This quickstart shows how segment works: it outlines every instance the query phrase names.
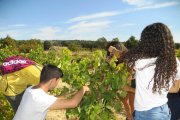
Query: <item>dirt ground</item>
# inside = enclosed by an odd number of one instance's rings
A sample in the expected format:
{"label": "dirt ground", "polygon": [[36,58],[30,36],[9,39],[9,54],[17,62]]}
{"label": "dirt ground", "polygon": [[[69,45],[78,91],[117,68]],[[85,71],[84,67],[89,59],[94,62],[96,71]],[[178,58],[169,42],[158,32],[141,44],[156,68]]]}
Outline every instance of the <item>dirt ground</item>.
{"label": "dirt ground", "polygon": [[[46,120],[67,120],[66,117],[65,113],[66,115],[66,110],[51,110],[50,112],[49,110],[46,118]],[[116,114],[117,118],[117,120],[125,120],[125,116],[124,116],[120,114]],[[77,119],[68,119],[71,120],[79,120]]]}
{"label": "dirt ground", "polygon": [[64,110],[51,110],[49,111],[48,112],[48,113],[46,117],[46,120],[67,120],[66,117],[66,111]]}

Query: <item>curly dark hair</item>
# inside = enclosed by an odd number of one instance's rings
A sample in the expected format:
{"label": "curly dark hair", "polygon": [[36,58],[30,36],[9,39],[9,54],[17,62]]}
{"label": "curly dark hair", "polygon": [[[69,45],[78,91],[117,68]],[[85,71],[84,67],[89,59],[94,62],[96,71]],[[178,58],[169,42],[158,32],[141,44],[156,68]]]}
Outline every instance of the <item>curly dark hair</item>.
{"label": "curly dark hair", "polygon": [[136,61],[139,59],[153,58],[157,58],[155,62],[146,66],[144,66],[144,68],[152,65],[156,65],[155,70],[155,72],[153,78],[149,83],[149,85],[151,81],[154,80],[153,88],[152,89],[153,93],[157,92],[161,94],[161,89],[165,88],[168,92],[169,88],[169,84],[170,80],[173,80],[174,81],[176,73],[177,73],[177,66],[175,54],[175,48],[174,44],[173,37],[170,30],[169,29],[165,24],[161,23],[155,23],[150,25],[149,25],[142,31],[140,40],[137,46],[133,48],[127,52],[123,59],[127,65],[131,68],[135,65],[135,61]]}

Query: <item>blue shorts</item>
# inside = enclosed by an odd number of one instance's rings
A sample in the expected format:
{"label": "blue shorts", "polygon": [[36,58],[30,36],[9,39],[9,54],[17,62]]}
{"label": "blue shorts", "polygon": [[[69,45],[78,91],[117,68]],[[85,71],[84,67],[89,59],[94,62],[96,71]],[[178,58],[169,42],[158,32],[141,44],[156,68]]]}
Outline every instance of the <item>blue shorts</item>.
{"label": "blue shorts", "polygon": [[171,116],[170,111],[167,104],[164,104],[164,105],[157,107],[151,109],[146,111],[136,111],[135,109],[134,114],[134,120],[170,120]]}

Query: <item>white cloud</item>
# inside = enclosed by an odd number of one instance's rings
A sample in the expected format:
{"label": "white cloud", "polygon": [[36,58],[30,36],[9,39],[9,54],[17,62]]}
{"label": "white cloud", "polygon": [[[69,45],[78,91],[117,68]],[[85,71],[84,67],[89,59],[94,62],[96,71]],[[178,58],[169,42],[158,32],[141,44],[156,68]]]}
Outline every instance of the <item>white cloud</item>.
{"label": "white cloud", "polygon": [[59,37],[64,38],[66,35],[66,40],[67,38],[70,39],[80,39],[91,40],[95,40],[98,38],[96,37],[101,37],[104,30],[109,28],[111,23],[112,23],[112,21],[102,20],[98,20],[94,21],[81,21],[69,27],[64,31],[63,30],[63,35]]}
{"label": "white cloud", "polygon": [[26,28],[29,27],[28,24],[24,24],[20,23],[21,24],[2,24],[2,26],[0,28],[0,37],[4,38],[5,37],[8,35],[14,39],[18,39],[16,40],[23,39],[27,39],[32,32],[31,33],[31,28]]}
{"label": "white cloud", "polygon": [[140,0],[121,0],[124,2],[130,4],[128,5],[132,5],[136,6],[137,9],[134,10],[150,9],[153,9],[166,7],[173,6],[179,4],[179,3],[175,1],[165,2],[160,2],[162,3],[154,1]]}
{"label": "white cloud", "polygon": [[8,35],[13,38],[17,38],[17,37],[21,36],[21,32],[17,30],[7,30],[5,31],[0,31],[0,37],[4,38]]}
{"label": "white cloud", "polygon": [[38,30],[38,33],[37,33],[33,35],[32,34],[32,38],[42,39],[46,40],[51,39],[52,40],[53,39],[57,39],[58,37],[58,33],[60,30],[60,28],[59,28],[48,26],[49,27],[45,27]]}
{"label": "white cloud", "polygon": [[116,11],[110,11],[108,12],[104,12],[96,13],[88,15],[80,16],[72,18],[67,21],[67,23],[76,22],[80,21],[89,20],[100,18],[106,17],[115,16],[120,14],[120,12]]}
{"label": "white cloud", "polygon": [[174,1],[170,2],[166,2],[162,3],[154,4],[147,6],[140,7],[139,9],[155,9],[160,8],[173,6],[179,4],[178,2],[172,2]]}
{"label": "white cloud", "polygon": [[10,25],[10,27],[24,27],[28,25],[26,24],[12,24],[14,25]]}
{"label": "white cloud", "polygon": [[121,25],[120,26],[120,27],[124,27],[135,26],[137,24],[133,23],[126,23]]}
{"label": "white cloud", "polygon": [[13,24],[11,25],[2,25],[4,26],[0,27],[0,30],[4,31],[9,30],[14,30],[21,29],[29,25],[25,24]]}
{"label": "white cloud", "polygon": [[142,0],[122,0],[122,1],[131,5],[136,5],[134,6],[140,7],[150,5],[152,5],[152,1]]}
{"label": "white cloud", "polygon": [[130,12],[128,11],[124,11],[120,12],[116,11],[109,11],[107,12],[101,12],[87,15],[81,16],[76,17],[69,19],[67,23],[71,23],[76,22],[76,24],[74,24],[71,26],[67,28],[67,32],[69,33],[69,37],[71,37],[71,39],[92,39],[94,40],[98,38],[96,37],[102,37],[104,33],[105,30],[109,29],[110,25],[113,22],[109,20],[106,19],[109,17],[116,16],[125,13]]}
{"label": "white cloud", "polygon": [[176,33],[178,34],[174,34],[173,38],[175,43],[180,43],[180,34]]}
{"label": "white cloud", "polygon": [[86,39],[95,38],[96,35],[101,33],[103,31],[109,27],[111,26],[109,25],[113,22],[109,21],[93,21],[91,22],[83,21],[81,22],[80,22],[74,25],[69,27],[68,29],[70,34],[71,34],[73,39],[76,38],[81,39],[85,38]]}
{"label": "white cloud", "polygon": [[170,25],[168,26],[171,31],[172,35],[173,35],[173,39],[175,43],[180,43],[180,34],[178,33],[180,33],[179,29],[175,26]]}
{"label": "white cloud", "polygon": [[94,21],[90,22],[86,21],[81,21],[83,22],[80,22],[74,25],[69,27],[68,29],[71,30],[77,29],[88,28],[95,28],[93,27],[100,28],[104,28],[108,26],[109,26],[109,24],[113,22],[109,21]]}

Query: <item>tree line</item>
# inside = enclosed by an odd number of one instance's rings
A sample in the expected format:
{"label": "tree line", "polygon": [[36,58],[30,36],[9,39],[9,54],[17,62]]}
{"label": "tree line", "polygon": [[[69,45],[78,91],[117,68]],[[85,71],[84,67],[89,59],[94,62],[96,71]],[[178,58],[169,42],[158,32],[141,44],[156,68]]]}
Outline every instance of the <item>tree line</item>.
{"label": "tree line", "polygon": [[[8,35],[6,36],[8,37],[2,38],[0,40],[0,49],[2,49],[8,46],[9,47],[10,45],[12,50],[16,50],[23,53],[28,53],[31,51],[29,50],[34,50],[38,48],[40,46],[44,48],[44,50],[55,49],[62,47],[66,47],[71,50],[73,51],[88,50],[93,51],[99,49],[106,49],[107,44],[112,41],[121,41],[117,38],[115,38],[110,41],[109,41],[104,37],[99,38],[95,41],[89,40],[41,40],[37,39],[23,40],[16,40],[12,38]],[[133,36],[131,36],[127,41],[123,42],[122,43],[129,49],[130,49],[134,46],[138,44],[139,41]],[[178,49],[180,48],[180,43],[175,43],[175,48]]]}

